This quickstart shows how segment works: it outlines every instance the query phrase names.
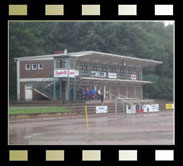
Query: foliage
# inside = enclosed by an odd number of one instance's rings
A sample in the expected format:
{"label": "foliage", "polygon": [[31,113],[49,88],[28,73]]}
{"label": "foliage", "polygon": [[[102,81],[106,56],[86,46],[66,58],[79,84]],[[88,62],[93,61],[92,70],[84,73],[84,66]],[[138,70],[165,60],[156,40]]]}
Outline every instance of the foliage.
{"label": "foliage", "polygon": [[156,67],[145,68],[143,72],[148,75],[155,74],[156,78],[155,83],[144,87],[144,93],[164,94],[167,99],[172,99],[173,95],[173,25],[166,26],[161,22],[10,22],[9,33],[9,71],[10,99],[14,99],[16,95],[16,64],[14,61],[14,57],[34,56],[38,55],[51,54],[56,50],[68,49],[69,52],[86,51],[92,50],[97,51],[141,58],[163,61],[163,65],[159,65]]}

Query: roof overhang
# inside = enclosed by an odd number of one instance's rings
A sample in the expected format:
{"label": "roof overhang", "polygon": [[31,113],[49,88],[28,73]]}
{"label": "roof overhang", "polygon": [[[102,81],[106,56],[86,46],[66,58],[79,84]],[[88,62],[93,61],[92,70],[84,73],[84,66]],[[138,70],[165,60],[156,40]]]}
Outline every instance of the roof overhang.
{"label": "roof overhang", "polygon": [[133,57],[126,56],[114,54],[100,52],[94,51],[85,51],[81,52],[77,52],[62,54],[57,54],[43,55],[39,56],[25,57],[15,58],[15,60],[41,60],[45,59],[62,58],[72,57],[77,59],[80,60],[92,62],[107,64],[119,64],[123,65],[125,61],[126,66],[144,67],[158,65],[158,64],[162,64],[162,61],[158,61],[146,59],[137,58]]}
{"label": "roof overhang", "polygon": [[150,84],[154,83],[150,81],[136,80],[132,80],[118,79],[114,79],[102,78],[88,77],[80,77],[80,80],[96,81],[98,81],[108,83],[117,83],[128,84],[133,85],[131,84],[138,85]]}

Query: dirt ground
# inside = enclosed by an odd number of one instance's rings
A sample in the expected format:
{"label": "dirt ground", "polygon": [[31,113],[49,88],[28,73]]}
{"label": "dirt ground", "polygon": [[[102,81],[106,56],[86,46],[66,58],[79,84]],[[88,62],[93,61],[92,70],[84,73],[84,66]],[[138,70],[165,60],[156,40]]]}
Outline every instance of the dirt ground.
{"label": "dirt ground", "polygon": [[50,118],[35,119],[29,120],[25,120],[9,121],[9,144],[12,145],[65,145],[174,145],[174,115],[173,111],[160,111],[162,112],[150,113],[143,113],[127,115],[124,113],[90,114],[88,115],[89,121],[89,128],[86,127],[85,115],[83,114],[75,116],[64,117]]}

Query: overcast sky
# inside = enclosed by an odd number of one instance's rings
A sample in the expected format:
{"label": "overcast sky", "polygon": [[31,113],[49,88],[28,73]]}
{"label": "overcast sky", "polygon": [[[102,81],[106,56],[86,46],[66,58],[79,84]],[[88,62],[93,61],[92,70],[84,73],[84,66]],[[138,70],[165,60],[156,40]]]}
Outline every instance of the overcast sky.
{"label": "overcast sky", "polygon": [[174,21],[163,21],[165,25],[166,26],[170,24],[174,24]]}

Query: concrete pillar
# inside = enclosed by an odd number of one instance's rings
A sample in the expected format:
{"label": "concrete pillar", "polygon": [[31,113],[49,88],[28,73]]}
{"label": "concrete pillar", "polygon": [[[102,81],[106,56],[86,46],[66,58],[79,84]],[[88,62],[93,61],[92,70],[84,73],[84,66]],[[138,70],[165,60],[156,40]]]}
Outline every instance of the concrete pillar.
{"label": "concrete pillar", "polygon": [[17,60],[17,100],[20,100],[20,62],[21,61]]}
{"label": "concrete pillar", "polygon": [[137,93],[136,92],[136,86],[134,86],[134,98],[138,98],[136,96]]}
{"label": "concrete pillar", "polygon": [[129,97],[128,92],[128,86],[126,86],[126,96]]}

